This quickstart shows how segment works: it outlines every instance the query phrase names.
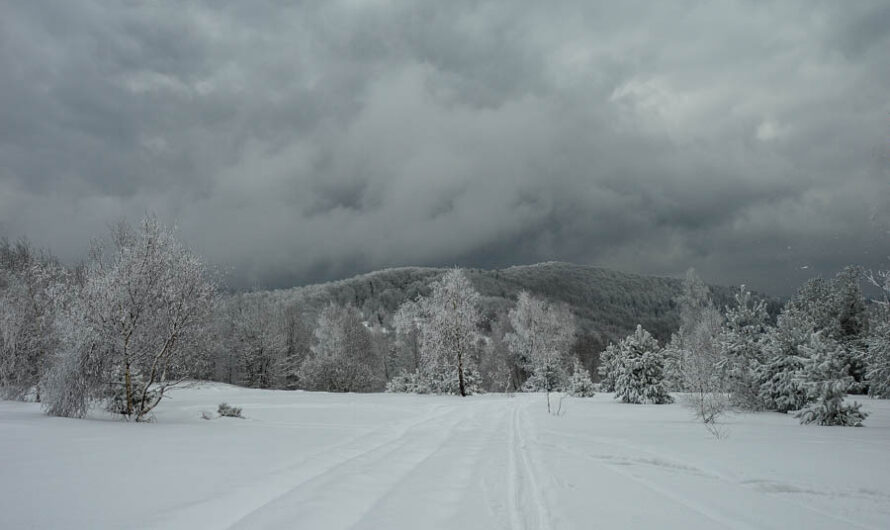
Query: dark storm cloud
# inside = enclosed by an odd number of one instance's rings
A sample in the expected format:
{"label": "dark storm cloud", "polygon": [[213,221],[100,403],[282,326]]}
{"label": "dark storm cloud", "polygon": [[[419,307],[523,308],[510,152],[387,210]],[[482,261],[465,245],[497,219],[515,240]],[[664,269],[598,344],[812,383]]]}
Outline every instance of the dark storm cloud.
{"label": "dark storm cloud", "polygon": [[890,249],[890,11],[885,2],[658,3],[425,2],[261,2],[126,3],[98,2],[16,2],[0,7],[0,232],[27,236],[70,260],[81,256],[88,240],[114,219],[153,210],[178,223],[190,245],[229,270],[233,284],[279,287],[402,264],[494,266],[558,259],[647,273],[676,274],[694,265],[708,281],[747,284],[782,294],[810,275],[831,273],[844,264],[886,265]]}

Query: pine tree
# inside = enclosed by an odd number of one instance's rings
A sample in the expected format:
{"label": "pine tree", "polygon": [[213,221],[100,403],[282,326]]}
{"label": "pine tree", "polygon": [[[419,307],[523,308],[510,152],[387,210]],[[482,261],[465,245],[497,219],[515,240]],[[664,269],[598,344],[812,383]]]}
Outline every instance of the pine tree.
{"label": "pine tree", "polygon": [[868,312],[861,286],[863,272],[859,267],[847,266],[831,280],[824,280],[820,278],[811,279],[802,286],[796,295],[789,303],[789,308],[803,315],[811,321],[815,331],[821,332],[823,336],[836,342],[841,346],[839,356],[846,372],[855,380],[851,390],[861,393],[867,390],[866,369],[863,360],[868,330]]}
{"label": "pine tree", "polygon": [[640,404],[645,403],[657,404],[672,403],[673,399],[664,388],[664,359],[663,354],[657,342],[642,326],[638,325],[635,332],[620,342],[617,347],[618,367],[615,382],[616,399],[619,398],[626,403]]}
{"label": "pine tree", "polygon": [[882,398],[890,398],[890,270],[870,272],[865,275],[866,279],[881,292],[881,299],[875,300],[877,307],[873,313],[869,333],[866,338],[867,350],[862,356],[867,365],[867,378],[870,396]]}
{"label": "pine tree", "polygon": [[759,399],[759,382],[755,376],[756,367],[764,362],[763,347],[764,336],[769,332],[769,318],[765,302],[756,300],[743,284],[735,297],[736,305],[726,311],[725,325],[721,336],[722,350],[721,371],[733,405],[749,410],[758,410],[762,405]]}
{"label": "pine tree", "polygon": [[847,368],[843,362],[842,346],[833,340],[822,337],[820,331],[812,334],[809,341],[800,347],[805,360],[797,384],[805,393],[807,400],[806,406],[795,414],[803,423],[812,423],[831,426],[861,426],[867,415],[856,402],[849,404],[843,401],[854,382],[853,377],[847,374]]}
{"label": "pine tree", "polygon": [[765,337],[764,348],[764,361],[756,365],[754,371],[755,378],[759,383],[759,399],[764,409],[782,412],[796,411],[804,407],[808,401],[808,396],[801,383],[807,359],[805,352],[802,347],[812,340],[814,332],[812,321],[789,305],[778,318],[777,326]]}
{"label": "pine tree", "polygon": [[611,343],[599,354],[599,360],[598,373],[600,376],[600,387],[603,392],[615,392],[615,381],[618,375],[619,362],[619,355],[618,348],[615,344]]}

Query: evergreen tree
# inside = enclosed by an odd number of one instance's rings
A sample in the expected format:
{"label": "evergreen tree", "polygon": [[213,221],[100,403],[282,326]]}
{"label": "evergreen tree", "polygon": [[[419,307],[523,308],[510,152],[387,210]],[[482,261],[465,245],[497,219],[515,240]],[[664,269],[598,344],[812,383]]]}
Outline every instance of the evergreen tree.
{"label": "evergreen tree", "polygon": [[866,369],[863,360],[868,330],[868,315],[864,295],[861,288],[862,271],[859,267],[847,266],[832,279],[827,281],[820,278],[811,279],[802,286],[796,295],[789,303],[789,308],[803,315],[812,322],[813,329],[822,333],[825,337],[838,343],[842,347],[838,353],[845,370],[855,380],[851,390],[862,393],[868,389],[865,380]]}
{"label": "evergreen tree", "polygon": [[842,346],[831,339],[822,337],[820,332],[811,334],[809,341],[799,347],[805,359],[797,384],[805,394],[808,403],[794,415],[804,423],[812,423],[831,426],[861,426],[867,414],[860,410],[861,405],[855,402],[851,404],[843,402],[853,382],[853,377],[847,374],[846,367],[842,361]]}
{"label": "evergreen tree", "polygon": [[814,333],[812,321],[789,305],[778,318],[777,326],[765,337],[764,348],[764,361],[755,366],[755,378],[759,383],[759,399],[764,409],[782,412],[787,412],[801,409],[807,404],[808,396],[801,382],[807,359],[802,347],[810,342]]}
{"label": "evergreen tree", "polygon": [[727,309],[724,328],[721,336],[722,352],[721,369],[726,388],[734,405],[747,410],[758,410],[762,405],[759,398],[759,382],[756,377],[756,368],[766,360],[763,353],[764,338],[769,332],[769,317],[764,300],[757,301],[743,284],[735,296],[736,306]]}
{"label": "evergreen tree", "polygon": [[890,320],[884,315],[889,311],[885,308],[878,312],[883,316],[878,317],[867,340],[868,349],[867,358],[868,363],[867,374],[867,379],[869,383],[869,394],[874,397],[883,398],[890,398]]}
{"label": "evergreen tree", "polygon": [[635,332],[620,342],[617,347],[617,373],[615,381],[616,399],[620,398],[626,403],[640,404],[645,403],[658,404],[671,403],[673,399],[664,388],[664,359],[663,354],[657,342],[642,326],[638,325]]}
{"label": "evergreen tree", "polygon": [[867,277],[872,284],[881,290],[883,300],[878,301],[873,316],[869,334],[866,339],[867,353],[863,356],[867,363],[867,380],[869,384],[869,394],[875,397],[884,398],[890,398],[890,270],[870,273]]}
{"label": "evergreen tree", "polygon": [[618,375],[619,363],[619,355],[618,348],[614,343],[610,343],[600,354],[599,360],[598,373],[600,376],[600,387],[603,392],[615,392],[615,381]]}

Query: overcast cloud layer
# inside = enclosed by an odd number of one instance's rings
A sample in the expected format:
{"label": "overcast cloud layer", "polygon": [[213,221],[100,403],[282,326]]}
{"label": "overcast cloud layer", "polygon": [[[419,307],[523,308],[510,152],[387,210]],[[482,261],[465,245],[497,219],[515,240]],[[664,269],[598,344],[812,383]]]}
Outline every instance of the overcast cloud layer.
{"label": "overcast cloud layer", "polygon": [[230,269],[233,286],[283,287],[399,265],[458,265],[488,267],[558,259],[643,273],[679,274],[692,265],[712,283],[742,283],[782,295],[814,274],[832,274],[846,263],[890,266],[890,4],[886,2],[560,2],[352,2],[4,2],[0,10],[0,234],[27,237],[69,261],[83,256],[89,240],[121,215],[135,219],[149,209],[178,224],[186,241],[216,264]]}

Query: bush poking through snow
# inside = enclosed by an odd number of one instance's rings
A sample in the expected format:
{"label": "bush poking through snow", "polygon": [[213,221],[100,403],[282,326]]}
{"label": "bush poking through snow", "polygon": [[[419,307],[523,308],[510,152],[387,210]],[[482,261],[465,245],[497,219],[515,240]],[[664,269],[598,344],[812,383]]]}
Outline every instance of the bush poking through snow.
{"label": "bush poking through snow", "polygon": [[226,403],[220,403],[218,407],[218,414],[222,417],[230,417],[243,418],[242,414],[242,409],[238,407],[231,406]]}

